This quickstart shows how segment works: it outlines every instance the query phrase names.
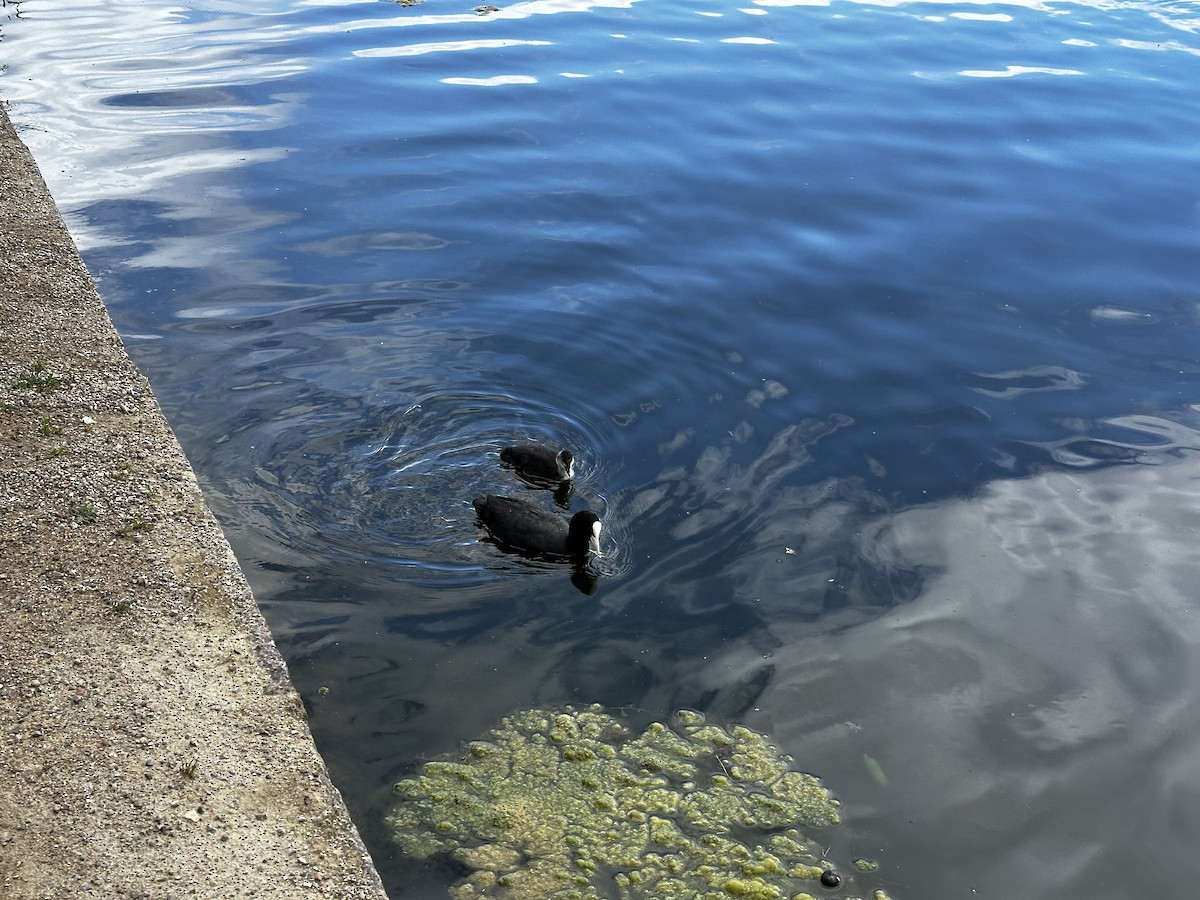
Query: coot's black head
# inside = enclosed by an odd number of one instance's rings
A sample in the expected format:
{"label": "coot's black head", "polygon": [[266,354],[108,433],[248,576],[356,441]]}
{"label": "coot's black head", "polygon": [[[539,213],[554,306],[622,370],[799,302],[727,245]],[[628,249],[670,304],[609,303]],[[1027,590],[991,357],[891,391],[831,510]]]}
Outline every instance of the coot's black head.
{"label": "coot's black head", "polygon": [[574,458],[572,452],[565,448],[558,451],[555,458],[557,463],[557,467],[562,480],[571,480],[574,476],[573,464]]}
{"label": "coot's black head", "polygon": [[602,530],[602,523],[598,516],[593,511],[580,511],[573,516],[569,522],[567,544],[573,556],[586,556],[590,553],[601,555],[599,538]]}

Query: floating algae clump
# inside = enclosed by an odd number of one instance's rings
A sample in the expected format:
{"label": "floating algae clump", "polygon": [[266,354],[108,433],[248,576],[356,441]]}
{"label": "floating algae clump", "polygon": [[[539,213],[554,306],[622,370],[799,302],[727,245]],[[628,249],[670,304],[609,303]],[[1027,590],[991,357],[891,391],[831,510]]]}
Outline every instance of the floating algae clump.
{"label": "floating algae clump", "polygon": [[758,733],[740,726],[727,730],[705,722],[702,714],[678,712],[669,725],[654,722],[636,737],[619,721],[594,706],[584,710],[529,710],[508,717],[483,740],[470,743],[458,759],[428,761],[417,775],[394,786],[400,802],[387,818],[395,839],[405,853],[420,857],[447,853],[471,872],[450,890],[453,898],[499,897],[511,900],[580,900],[651,897],[679,900],[786,900],[820,890],[821,873],[828,867],[818,847],[797,829],[838,823],[838,804],[815,777],[789,770],[790,761]]}

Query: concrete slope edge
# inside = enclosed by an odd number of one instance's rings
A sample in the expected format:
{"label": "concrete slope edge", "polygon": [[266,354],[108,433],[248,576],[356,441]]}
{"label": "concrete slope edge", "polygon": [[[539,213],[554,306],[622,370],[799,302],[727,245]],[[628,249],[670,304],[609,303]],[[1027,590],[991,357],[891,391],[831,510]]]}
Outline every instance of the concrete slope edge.
{"label": "concrete slope edge", "polygon": [[377,872],[313,742],[301,703],[242,573],[147,382],[129,358],[27,148],[0,104],[0,896],[13,899],[77,897],[174,898],[385,898]]}

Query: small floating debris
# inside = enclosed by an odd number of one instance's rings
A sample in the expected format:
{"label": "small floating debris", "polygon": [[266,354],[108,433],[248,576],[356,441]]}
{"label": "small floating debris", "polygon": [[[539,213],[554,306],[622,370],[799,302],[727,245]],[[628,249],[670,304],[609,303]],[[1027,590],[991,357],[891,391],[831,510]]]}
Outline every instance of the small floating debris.
{"label": "small floating debris", "polygon": [[881,786],[887,786],[889,782],[886,775],[878,761],[869,755],[863,754],[864,765],[871,777]]}

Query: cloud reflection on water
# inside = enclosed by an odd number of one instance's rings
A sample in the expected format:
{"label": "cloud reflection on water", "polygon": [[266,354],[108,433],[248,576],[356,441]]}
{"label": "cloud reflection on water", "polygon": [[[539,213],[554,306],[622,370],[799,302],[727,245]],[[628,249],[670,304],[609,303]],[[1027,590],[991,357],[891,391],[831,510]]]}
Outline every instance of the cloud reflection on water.
{"label": "cloud reflection on water", "polygon": [[281,89],[283,84],[312,65],[301,55],[271,53],[271,48],[294,41],[296,35],[274,11],[237,7],[215,14],[211,11],[193,13],[162,5],[110,0],[97,5],[42,3],[4,36],[8,72],[2,86],[13,119],[36,159],[79,248],[85,253],[128,241],[124,228],[111,229],[88,209],[105,203],[155,199],[162,204],[162,216],[179,235],[160,234],[154,247],[136,259],[135,265],[197,268],[219,257],[249,278],[261,277],[265,264],[229,252],[231,245],[271,223],[261,210],[249,209],[231,178],[243,169],[284,159],[288,147],[240,145],[229,133],[279,130],[296,115],[305,98]]}
{"label": "cloud reflection on water", "polygon": [[[815,634],[782,616],[767,625],[779,647],[765,663],[759,646],[729,647],[705,669],[711,686],[750,681],[769,667],[770,677],[749,716],[832,784],[854,786],[846,799],[851,821],[885,844],[893,863],[911,853],[927,860],[923,872],[904,871],[908,896],[1128,897],[1132,891],[1173,897],[1200,875],[1191,851],[1200,805],[1200,702],[1192,688],[1200,668],[1200,614],[1195,585],[1200,562],[1200,442],[1196,433],[1171,465],[1114,467],[990,482],[977,495],[887,514],[863,529],[864,537],[893,567],[926,573],[914,599],[853,628]],[[861,777],[863,754],[877,760],[889,776],[887,789]],[[995,859],[995,868],[965,870],[956,861]]]}

